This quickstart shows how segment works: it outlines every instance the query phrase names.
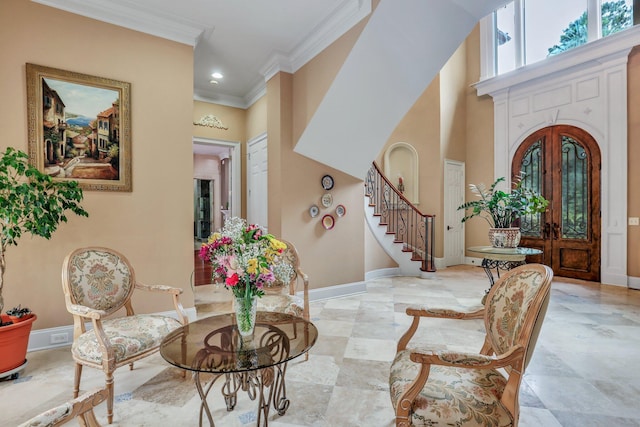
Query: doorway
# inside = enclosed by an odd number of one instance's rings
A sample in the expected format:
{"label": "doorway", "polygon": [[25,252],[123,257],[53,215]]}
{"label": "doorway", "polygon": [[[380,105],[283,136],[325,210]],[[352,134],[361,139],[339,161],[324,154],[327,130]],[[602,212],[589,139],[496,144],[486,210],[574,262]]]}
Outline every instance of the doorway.
{"label": "doorway", "polygon": [[462,220],[465,212],[456,208],[464,203],[465,187],[465,163],[446,159],[445,162],[444,186],[445,190],[444,195],[444,245],[445,265],[449,266],[463,264],[465,248],[464,231]]}
{"label": "doorway", "polygon": [[194,238],[197,240],[204,241],[208,238],[212,231],[213,217],[214,181],[206,179],[194,179]]}
{"label": "doorway", "polygon": [[[192,139],[194,166],[194,272],[191,279],[194,286],[211,283],[211,266],[200,259],[198,253],[202,242],[207,240],[211,233],[219,229],[229,216],[241,216],[242,205],[241,200],[241,146],[239,142],[226,141],[197,137]],[[204,199],[208,191],[208,201]],[[205,218],[210,218],[208,225]],[[203,210],[209,209],[210,214]]]}
{"label": "doorway", "polygon": [[247,175],[247,220],[249,223],[258,224],[266,228],[268,227],[268,145],[266,132],[248,142]]}
{"label": "doorway", "polygon": [[550,266],[558,276],[595,281],[600,281],[601,202],[600,179],[601,159],[599,147],[593,137],[582,129],[565,124],[541,129],[527,137],[517,150],[512,161],[512,181],[518,179],[519,171],[524,174],[524,185],[540,193],[550,202],[546,212],[523,217],[520,224],[522,235],[520,246],[537,248],[543,251],[543,255],[532,257],[531,261],[543,263]]}

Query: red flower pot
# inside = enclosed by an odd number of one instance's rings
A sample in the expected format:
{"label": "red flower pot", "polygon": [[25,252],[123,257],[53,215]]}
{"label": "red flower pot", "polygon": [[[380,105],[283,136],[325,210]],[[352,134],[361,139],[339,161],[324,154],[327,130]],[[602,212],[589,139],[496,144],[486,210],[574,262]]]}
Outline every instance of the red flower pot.
{"label": "red flower pot", "polygon": [[[37,316],[34,315],[8,326],[4,326],[0,327],[0,374],[14,369],[22,365],[26,359],[26,355],[32,323],[36,320]],[[2,314],[2,319],[3,323],[9,321],[9,316]]]}

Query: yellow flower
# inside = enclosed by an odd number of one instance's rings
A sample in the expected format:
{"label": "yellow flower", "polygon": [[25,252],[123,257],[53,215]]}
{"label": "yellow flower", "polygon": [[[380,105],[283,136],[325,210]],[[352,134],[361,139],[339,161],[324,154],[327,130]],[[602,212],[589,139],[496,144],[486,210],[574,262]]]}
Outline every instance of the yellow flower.
{"label": "yellow flower", "polygon": [[221,234],[218,232],[214,232],[216,233],[211,234],[208,240],[209,245],[210,244],[217,240],[221,237]]}
{"label": "yellow flower", "polygon": [[283,242],[278,240],[272,236],[268,237],[272,248],[276,251],[281,251],[286,249],[288,247]]}
{"label": "yellow flower", "polygon": [[247,273],[252,274],[258,273],[257,272],[258,264],[258,260],[255,258],[251,258],[253,259],[249,259],[247,263]]}

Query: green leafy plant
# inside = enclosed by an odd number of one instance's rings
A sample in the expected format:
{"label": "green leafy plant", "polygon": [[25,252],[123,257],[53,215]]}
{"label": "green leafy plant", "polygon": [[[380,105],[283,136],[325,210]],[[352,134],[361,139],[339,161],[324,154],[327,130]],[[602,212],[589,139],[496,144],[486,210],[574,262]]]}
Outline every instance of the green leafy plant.
{"label": "green leafy plant", "polygon": [[21,318],[28,315],[32,313],[32,311],[27,307],[21,307],[21,305],[16,306],[18,307],[14,307],[6,311],[6,314],[10,316],[15,316],[13,317]]}
{"label": "green leafy plant", "polygon": [[28,163],[28,154],[9,146],[0,156],[0,313],[5,305],[2,295],[6,265],[5,255],[7,248],[12,245],[17,245],[20,238],[25,233],[50,239],[61,222],[67,222],[66,212],[70,211],[78,215],[87,217],[88,213],[79,204],[83,198],[83,192],[76,181],[55,181],[49,176]]}
{"label": "green leafy plant", "polygon": [[544,212],[549,202],[537,192],[523,186],[524,173],[515,179],[511,192],[506,192],[496,188],[500,183],[505,181],[505,177],[500,177],[487,189],[484,184],[469,184],[470,190],[480,198],[476,200],[469,201],[458,207],[458,211],[464,209],[466,213],[462,220],[463,223],[474,217],[482,217],[489,223],[491,228],[507,228],[512,227],[515,221],[524,215]]}

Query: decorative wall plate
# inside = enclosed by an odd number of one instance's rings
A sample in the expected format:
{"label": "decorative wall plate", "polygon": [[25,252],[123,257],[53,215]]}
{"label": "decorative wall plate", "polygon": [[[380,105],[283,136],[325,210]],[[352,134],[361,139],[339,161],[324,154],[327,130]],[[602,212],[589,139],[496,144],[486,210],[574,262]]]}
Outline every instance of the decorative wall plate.
{"label": "decorative wall plate", "polygon": [[319,208],[318,206],[314,204],[309,209],[309,213],[312,218],[315,218],[319,213]]}
{"label": "decorative wall plate", "polygon": [[346,213],[346,208],[341,204],[337,206],[335,210],[337,216],[340,217],[344,216]]}
{"label": "decorative wall plate", "polygon": [[335,223],[335,221],[332,215],[328,214],[326,215],[324,215],[322,219],[322,224],[325,229],[329,230],[333,228]]}
{"label": "decorative wall plate", "polygon": [[324,175],[321,180],[321,183],[324,190],[330,190],[332,189],[334,185],[334,181],[331,175]]}
{"label": "decorative wall plate", "polygon": [[332,195],[330,193],[326,193],[322,196],[321,201],[322,205],[326,208],[330,207],[332,205],[333,201]]}

